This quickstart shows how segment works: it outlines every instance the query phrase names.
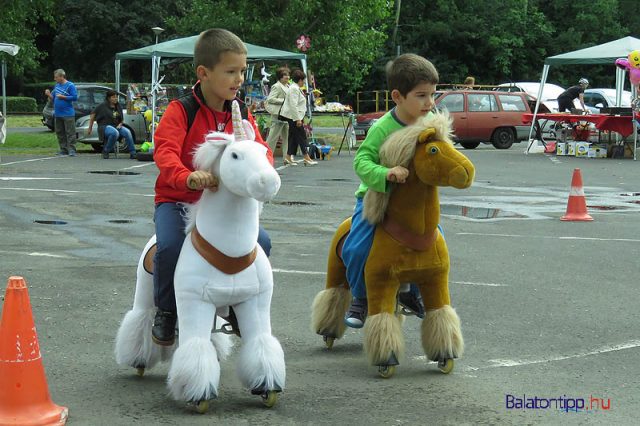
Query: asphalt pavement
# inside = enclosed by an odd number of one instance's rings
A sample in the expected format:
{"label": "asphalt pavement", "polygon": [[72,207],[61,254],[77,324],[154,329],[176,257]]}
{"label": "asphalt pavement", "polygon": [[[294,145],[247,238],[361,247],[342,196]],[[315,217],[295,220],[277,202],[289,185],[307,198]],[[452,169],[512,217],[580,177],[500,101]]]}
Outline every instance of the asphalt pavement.
{"label": "asphalt pavement", "polygon": [[[324,285],[327,252],[334,228],[352,212],[357,179],[351,168],[352,155],[345,151],[311,167],[279,167],[283,185],[276,199],[264,207],[262,223],[272,238],[275,290],[272,305],[272,330],[284,347],[287,369],[287,387],[271,410],[242,388],[235,374],[235,354],[224,362],[219,396],[206,414],[199,415],[170,399],[166,386],[167,363],[138,378],[133,370],[116,365],[112,347],[119,322],[132,303],[138,255],[153,232],[153,186],[157,171],[154,163],[119,159],[102,160],[101,155],[82,151],[77,157],[3,155],[0,167],[0,280],[17,274],[26,278],[52,401],[69,408],[69,425],[241,424],[295,425],[318,424],[391,425],[412,424],[637,424],[640,389],[637,372],[640,361],[638,262],[640,251],[640,160],[564,158],[539,154],[523,155],[523,144],[502,151],[484,145],[475,150],[463,150],[477,167],[476,181],[470,189],[441,188],[442,223],[451,258],[450,288],[452,304],[460,316],[467,350],[450,375],[441,374],[433,363],[426,362],[419,339],[419,322],[415,317],[405,320],[406,356],[391,379],[381,379],[362,353],[362,331],[351,330],[329,350],[310,329],[310,304]],[[574,168],[580,168],[591,222],[563,222]],[[582,400],[589,409],[571,409]]]}

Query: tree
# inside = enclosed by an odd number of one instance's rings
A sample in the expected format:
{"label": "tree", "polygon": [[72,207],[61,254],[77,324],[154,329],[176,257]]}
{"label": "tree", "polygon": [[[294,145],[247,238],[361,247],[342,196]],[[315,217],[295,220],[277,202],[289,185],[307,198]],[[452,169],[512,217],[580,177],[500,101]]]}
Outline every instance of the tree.
{"label": "tree", "polygon": [[[179,2],[168,0],[155,0],[151,2],[116,0],[85,0],[81,2],[73,0],[61,0],[59,22],[56,35],[53,43],[52,68],[63,67],[73,80],[98,81],[114,81],[114,61],[116,53],[152,44],[156,39],[150,27],[164,26],[163,20],[167,16],[175,16],[179,11]],[[140,80],[144,74],[141,67],[133,65],[130,69],[134,79]]]}
{"label": "tree", "polygon": [[37,28],[40,22],[44,21],[52,23],[53,19],[52,13],[54,5],[54,0],[13,0],[2,2],[1,10],[2,16],[0,20],[0,41],[20,46],[20,50],[17,56],[11,58],[8,54],[4,58],[7,63],[9,74],[20,75],[39,66],[39,61],[46,57],[46,52],[39,51],[36,47]]}
{"label": "tree", "polygon": [[176,33],[195,34],[210,27],[223,27],[235,33],[246,42],[294,52],[296,39],[303,33],[311,38],[311,48],[307,51],[309,68],[314,73],[319,87],[328,95],[347,92],[354,93],[362,84],[387,37],[386,30],[393,7],[392,3],[385,0],[343,0],[339,2],[315,0],[280,0],[258,3],[248,0],[193,0],[178,18],[169,19],[168,23]]}

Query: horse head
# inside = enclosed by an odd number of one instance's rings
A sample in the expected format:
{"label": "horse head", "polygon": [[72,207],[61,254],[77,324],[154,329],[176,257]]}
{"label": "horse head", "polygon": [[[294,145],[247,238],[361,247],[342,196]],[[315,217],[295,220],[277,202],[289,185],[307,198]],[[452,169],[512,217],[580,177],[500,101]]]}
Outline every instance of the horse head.
{"label": "horse head", "polygon": [[266,157],[267,147],[255,142],[255,134],[250,124],[240,118],[237,102],[232,103],[232,114],[234,129],[234,135],[216,132],[209,133],[202,144],[197,148],[194,157],[195,169],[208,171],[218,177],[219,185],[237,196],[253,198],[261,202],[269,201],[278,193],[281,183],[279,175]]}
{"label": "horse head", "polygon": [[[423,186],[437,187],[442,186],[450,186],[460,189],[467,188],[472,184],[476,169],[467,157],[454,148],[451,138],[451,130],[452,120],[447,113],[435,112],[421,119],[414,125],[408,126],[391,134],[380,149],[380,163],[387,167],[403,166],[409,169],[410,174],[407,183],[401,185],[410,185],[417,183]],[[385,193],[367,191],[364,202],[365,206],[364,215],[370,223],[376,224],[381,222],[387,209],[392,190]],[[392,189],[397,185],[392,184]]]}
{"label": "horse head", "polygon": [[452,121],[446,113],[436,113],[424,118],[416,124],[418,128],[422,127],[417,138],[416,151],[413,157],[413,168],[418,178],[425,184],[437,186],[450,186],[460,189],[468,188],[472,184],[475,173],[475,168],[469,159],[455,148],[451,140],[451,125]]}

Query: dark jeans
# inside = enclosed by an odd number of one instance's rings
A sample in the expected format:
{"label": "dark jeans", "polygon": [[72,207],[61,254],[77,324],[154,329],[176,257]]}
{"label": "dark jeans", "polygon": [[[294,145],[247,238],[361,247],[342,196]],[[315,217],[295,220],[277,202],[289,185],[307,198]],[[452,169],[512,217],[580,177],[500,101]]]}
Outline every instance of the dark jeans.
{"label": "dark jeans", "polygon": [[[154,302],[159,309],[175,312],[176,308],[174,285],[174,274],[178,259],[185,237],[185,210],[182,204],[166,202],[155,205],[154,219],[156,231],[157,249],[154,259]],[[258,239],[258,243],[262,248],[267,256],[270,256],[271,244],[270,237],[260,225]]]}
{"label": "dark jeans", "polygon": [[66,154],[76,150],[76,135],[75,116],[70,117],[54,117],[54,126],[60,149],[61,152]]}
{"label": "dark jeans", "polygon": [[305,156],[308,154],[308,143],[306,133],[304,126],[297,126],[295,121],[288,119],[289,127],[288,144],[287,155],[295,155],[299,145],[302,155]]}

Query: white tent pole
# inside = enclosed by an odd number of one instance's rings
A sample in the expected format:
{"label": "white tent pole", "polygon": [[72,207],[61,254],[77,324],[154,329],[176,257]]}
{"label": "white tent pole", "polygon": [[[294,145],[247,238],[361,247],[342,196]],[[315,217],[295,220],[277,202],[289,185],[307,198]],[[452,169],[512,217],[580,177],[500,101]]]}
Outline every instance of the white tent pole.
{"label": "white tent pole", "polygon": [[532,139],[532,135],[535,124],[538,111],[541,100],[544,85],[546,81],[548,75],[549,65],[545,64],[543,67],[542,75],[538,93],[532,119],[528,140],[528,145],[525,154],[529,154],[528,153],[533,143]]}
{"label": "white tent pole", "polygon": [[6,66],[6,62],[3,57],[1,66],[2,70],[2,91],[3,95],[2,100],[2,114],[6,117],[7,113],[6,112],[6,91],[5,82]]}
{"label": "white tent pole", "polygon": [[120,90],[120,60],[116,60],[115,63],[115,90],[119,92]]}
{"label": "white tent pole", "polygon": [[156,119],[156,91],[155,89],[157,82],[159,70],[160,57],[155,56],[155,51],[152,57],[152,83],[151,87],[152,93],[152,115],[151,138],[151,142],[154,146],[155,125]]}
{"label": "white tent pole", "polygon": [[622,93],[624,89],[624,80],[626,72],[625,70],[620,68],[616,67],[616,107],[620,107],[621,105],[621,101]]}

